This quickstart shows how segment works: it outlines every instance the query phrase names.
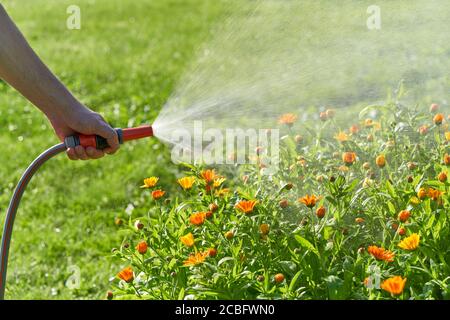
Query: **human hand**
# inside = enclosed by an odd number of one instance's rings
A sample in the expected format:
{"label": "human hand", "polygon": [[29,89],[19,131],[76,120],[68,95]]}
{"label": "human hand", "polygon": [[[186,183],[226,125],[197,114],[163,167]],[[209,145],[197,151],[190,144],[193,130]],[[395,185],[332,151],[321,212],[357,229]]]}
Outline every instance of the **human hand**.
{"label": "human hand", "polygon": [[119,147],[119,140],[116,132],[104,119],[101,115],[92,111],[81,104],[77,104],[77,106],[70,108],[59,113],[52,113],[47,115],[57,135],[62,142],[65,137],[78,133],[89,135],[96,134],[106,139],[110,147],[103,150],[99,150],[92,147],[88,147],[78,146],[74,148],[69,148],[66,153],[71,160],[80,160],[97,159],[102,157],[106,154],[114,154]]}

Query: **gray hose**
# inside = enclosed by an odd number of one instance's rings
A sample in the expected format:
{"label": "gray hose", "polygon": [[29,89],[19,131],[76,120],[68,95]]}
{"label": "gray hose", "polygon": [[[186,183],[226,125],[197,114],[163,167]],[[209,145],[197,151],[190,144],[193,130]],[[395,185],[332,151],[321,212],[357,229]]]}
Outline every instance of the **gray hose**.
{"label": "gray hose", "polygon": [[48,160],[58,154],[65,151],[66,147],[64,143],[60,143],[48,149],[41,154],[31,163],[22,176],[17,185],[9,205],[4,225],[4,229],[3,231],[0,252],[0,300],[4,299],[8,258],[9,251],[14,221],[20,201],[26,187],[36,171]]}

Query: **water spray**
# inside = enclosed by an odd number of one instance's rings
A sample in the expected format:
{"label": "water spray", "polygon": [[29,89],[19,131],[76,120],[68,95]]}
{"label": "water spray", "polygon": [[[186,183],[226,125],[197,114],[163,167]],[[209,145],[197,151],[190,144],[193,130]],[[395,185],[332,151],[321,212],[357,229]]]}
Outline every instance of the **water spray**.
{"label": "water spray", "polygon": [[[104,149],[108,147],[106,139],[97,135],[80,135],[67,136],[64,142],[53,146],[42,153],[31,163],[22,176],[17,185],[12,197],[7,212],[2,237],[0,252],[0,300],[4,299],[8,258],[13,226],[19,204],[26,187],[35,173],[46,161],[70,148],[73,148],[80,145],[84,147],[93,147],[99,149]],[[152,126],[148,125],[138,127],[122,129],[116,129],[120,145],[127,141],[150,137],[154,135]]]}

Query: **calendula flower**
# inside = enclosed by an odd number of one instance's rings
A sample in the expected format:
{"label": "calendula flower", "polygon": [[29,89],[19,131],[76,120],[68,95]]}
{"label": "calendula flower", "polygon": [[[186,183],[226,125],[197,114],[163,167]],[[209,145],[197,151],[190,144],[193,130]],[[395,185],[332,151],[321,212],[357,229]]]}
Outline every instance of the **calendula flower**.
{"label": "calendula flower", "polygon": [[364,218],[359,217],[355,219],[355,222],[359,224],[364,223],[365,222]]}
{"label": "calendula flower", "polygon": [[392,252],[383,248],[372,245],[374,246],[369,246],[367,251],[370,254],[378,260],[387,261],[387,262],[391,262],[394,260],[395,254]]}
{"label": "calendula flower", "polygon": [[192,188],[194,183],[195,183],[195,177],[191,176],[187,176],[189,177],[183,177],[177,180],[177,182],[184,190],[188,190]]}
{"label": "calendula flower", "polygon": [[157,183],[159,179],[158,177],[151,177],[144,179],[144,185],[141,186],[141,188],[150,188],[154,187]]}
{"label": "calendula flower", "polygon": [[134,280],[134,276],[133,269],[130,267],[126,267],[117,274],[118,278],[119,278],[128,283],[132,282]]}
{"label": "calendula flower", "polygon": [[137,244],[136,249],[140,254],[144,254],[146,253],[148,249],[148,245],[146,241],[142,241]]}
{"label": "calendula flower", "polygon": [[313,208],[316,204],[316,202],[320,199],[314,195],[308,195],[308,194],[298,199],[298,201],[302,203],[309,208]]}
{"label": "calendula flower", "polygon": [[326,210],[327,209],[323,206],[319,207],[316,211],[316,216],[320,219],[321,219],[325,216]]}
{"label": "calendula flower", "polygon": [[297,115],[296,115],[292,113],[287,113],[282,115],[281,115],[278,120],[278,121],[280,124],[284,124],[290,126],[291,126],[295,123],[297,119]]}
{"label": "calendula flower", "polygon": [[206,252],[200,252],[193,254],[190,255],[188,259],[184,261],[184,266],[195,266],[199,264],[203,263],[208,255],[208,254],[207,250]]}
{"label": "calendula flower", "polygon": [[215,170],[213,169],[206,169],[208,170],[203,170],[200,174],[202,178],[205,182],[207,186],[207,190],[209,191],[209,187],[213,184],[214,180],[220,178],[220,176],[216,174]]}
{"label": "calendula flower", "polygon": [[373,120],[369,118],[364,121],[364,125],[367,127],[371,127],[373,124]]}
{"label": "calendula flower", "polygon": [[400,276],[394,276],[382,282],[381,287],[384,290],[392,294],[397,295],[401,294],[403,292],[405,284],[407,279],[405,277],[404,279]]}
{"label": "calendula flower", "polygon": [[420,201],[418,197],[413,197],[410,199],[410,203],[416,205],[420,203]]}
{"label": "calendula flower", "polygon": [[404,223],[405,222],[409,219],[410,215],[410,211],[406,210],[403,210],[399,212],[398,216],[398,220],[399,220]]}
{"label": "calendula flower", "polygon": [[342,155],[342,161],[347,165],[352,165],[356,160],[356,153],[352,152],[344,152]]}
{"label": "calendula flower", "polygon": [[225,180],[226,182],[226,178],[222,177],[214,179],[213,184],[213,186],[217,188],[217,187],[221,186],[221,185]]}
{"label": "calendula flower", "polygon": [[180,241],[185,245],[188,247],[192,247],[193,246],[195,241],[192,233],[189,233],[185,235],[181,237],[180,236]]}
{"label": "calendula flower", "polygon": [[383,168],[386,164],[386,160],[384,155],[380,155],[376,157],[376,164],[379,168]]}
{"label": "calendula flower", "polygon": [[411,251],[416,249],[419,245],[420,240],[420,236],[418,234],[414,233],[408,237],[404,238],[398,245],[402,249]]}
{"label": "calendula flower", "polygon": [[354,134],[358,133],[360,129],[358,125],[352,125],[349,130],[352,134]]}
{"label": "calendula flower", "polygon": [[215,257],[217,254],[217,249],[213,248],[209,248],[207,251],[207,255],[210,257]]}
{"label": "calendula flower", "polygon": [[428,195],[432,200],[437,201],[438,201],[441,196],[443,193],[443,192],[433,188],[429,188],[428,191]]}
{"label": "calendula flower", "polygon": [[278,284],[284,281],[285,277],[282,273],[279,273],[274,276],[274,281]]}
{"label": "calendula flower", "polygon": [[153,191],[152,192],[152,198],[155,200],[157,200],[163,197],[165,193],[165,191],[161,190],[155,190]]}
{"label": "calendula flower", "polygon": [[439,181],[444,183],[445,182],[447,181],[447,173],[443,171],[444,172],[439,173],[438,178]]}
{"label": "calendula flower", "polygon": [[349,140],[349,136],[346,133],[342,131],[341,131],[334,136],[334,137],[337,141],[342,142],[348,141]]}
{"label": "calendula flower", "polygon": [[420,126],[418,130],[421,135],[425,135],[427,134],[429,129],[427,125],[424,125]]}
{"label": "calendula flower", "polygon": [[248,214],[252,213],[257,202],[256,200],[243,200],[239,202],[235,205],[235,207],[236,209],[244,213]]}
{"label": "calendula flower", "polygon": [[443,158],[443,161],[445,165],[450,165],[450,155],[446,153]]}
{"label": "calendula flower", "polygon": [[446,131],[448,132],[444,132],[446,133],[444,134],[447,141],[450,141],[450,131]]}
{"label": "calendula flower", "polygon": [[206,218],[206,212],[195,212],[197,213],[193,213],[190,217],[190,223],[197,226],[201,225],[205,222]]}
{"label": "calendula flower", "polygon": [[433,122],[437,125],[441,125],[444,119],[444,115],[441,113],[436,114],[433,118]]}

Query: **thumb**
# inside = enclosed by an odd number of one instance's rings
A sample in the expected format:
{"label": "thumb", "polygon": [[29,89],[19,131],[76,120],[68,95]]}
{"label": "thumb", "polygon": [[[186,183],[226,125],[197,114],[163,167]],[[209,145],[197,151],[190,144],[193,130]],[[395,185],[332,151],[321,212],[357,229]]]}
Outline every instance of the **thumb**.
{"label": "thumb", "polygon": [[103,121],[100,121],[95,129],[95,134],[101,136],[107,140],[109,147],[104,150],[107,154],[112,154],[118,150],[119,146],[119,141],[117,133],[110,125]]}

